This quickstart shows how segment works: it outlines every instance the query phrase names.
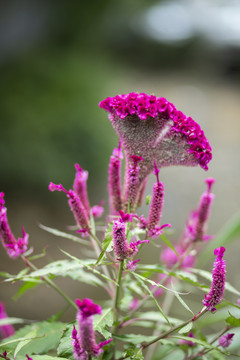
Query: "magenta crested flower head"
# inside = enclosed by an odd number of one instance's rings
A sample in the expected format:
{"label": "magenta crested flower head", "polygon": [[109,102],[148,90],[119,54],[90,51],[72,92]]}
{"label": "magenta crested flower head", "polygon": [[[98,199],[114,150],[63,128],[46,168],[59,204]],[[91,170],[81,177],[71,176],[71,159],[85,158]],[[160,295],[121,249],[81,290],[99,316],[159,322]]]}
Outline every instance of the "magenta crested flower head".
{"label": "magenta crested flower head", "polygon": [[25,232],[24,227],[22,227],[22,237],[17,240],[16,239],[13,234],[9,226],[7,218],[7,210],[5,206],[4,194],[2,191],[0,194],[0,238],[4,247],[11,258],[16,258],[27,251],[28,239],[29,235]]}
{"label": "magenta crested flower head", "polygon": [[236,334],[233,333],[226,333],[228,334],[221,336],[223,337],[220,337],[218,342],[221,347],[225,348],[227,347],[232,343],[234,335]]}
{"label": "magenta crested flower head", "polygon": [[153,159],[159,168],[175,165],[195,166],[199,165],[206,170],[208,169],[208,164],[212,157],[212,150],[208,140],[205,136],[203,131],[197,123],[192,118],[187,116],[180,111],[176,109],[174,105],[164,98],[146,94],[133,92],[128,94],[118,95],[114,97],[109,97],[99,103],[99,106],[109,113],[109,118],[120,139],[126,158],[126,168],[125,179],[131,162],[131,155],[141,156],[144,160],[138,165],[140,166],[138,187],[139,191],[143,182],[153,169]]}
{"label": "magenta crested flower head", "polygon": [[72,336],[73,353],[76,360],[86,360],[92,356],[97,357],[103,352],[102,347],[108,344],[112,339],[107,340],[99,343],[99,344],[96,343],[94,330],[93,325],[93,315],[101,314],[102,310],[100,306],[94,303],[93,303],[91,299],[86,298],[81,301],[80,299],[76,299],[76,305],[78,306],[77,319],[78,323],[79,331],[76,330],[75,326],[73,327]]}
{"label": "magenta crested flower head", "polygon": [[219,247],[214,250],[214,254],[216,257],[214,264],[212,275],[213,279],[210,290],[208,295],[205,294],[205,299],[203,300],[203,304],[211,311],[215,311],[216,309],[216,305],[220,304],[222,300],[224,292],[225,286],[225,274],[226,272],[225,267],[226,269],[225,261],[223,258],[225,250],[225,248],[223,247]]}

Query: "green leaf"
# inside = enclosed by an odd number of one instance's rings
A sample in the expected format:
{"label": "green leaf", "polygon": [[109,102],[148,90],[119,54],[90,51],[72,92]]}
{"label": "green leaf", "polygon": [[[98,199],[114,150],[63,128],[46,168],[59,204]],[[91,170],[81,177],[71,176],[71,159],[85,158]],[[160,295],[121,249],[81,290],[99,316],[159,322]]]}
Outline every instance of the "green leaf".
{"label": "green leaf", "polygon": [[43,282],[36,281],[38,282],[28,281],[26,282],[19,288],[17,292],[17,293],[11,298],[15,301],[21,297],[25,292],[35,287],[41,283]]}
{"label": "green leaf", "polygon": [[140,348],[133,344],[130,344],[127,348],[123,354],[123,357],[127,357],[133,360],[143,360],[144,358],[142,352],[143,351],[138,349]]}
{"label": "green leaf", "polygon": [[6,325],[9,324],[17,324],[24,323],[25,321],[24,319],[11,317],[6,317],[8,318],[0,319],[0,326]]}
{"label": "green leaf", "polygon": [[155,339],[157,337],[155,336],[150,336],[137,334],[133,334],[119,335],[113,334],[114,338],[120,340],[124,342],[127,342],[138,345],[142,343],[149,342]]}
{"label": "green leaf", "polygon": [[71,255],[63,250],[61,250],[64,254],[75,260],[80,264],[85,267],[89,270],[98,275],[106,280],[114,283],[118,286],[119,286],[117,282],[103,274],[99,271],[93,268],[89,265],[87,265],[87,264],[83,262],[85,261],[80,260],[77,258]]}
{"label": "green leaf", "polygon": [[113,317],[112,308],[104,309],[101,315],[95,315],[93,320],[94,330],[99,332],[100,333],[107,339],[108,339],[111,337],[111,333],[107,330],[107,327],[111,327],[113,323]]}
{"label": "green leaf", "polygon": [[178,293],[175,293],[175,295],[178,300],[183,306],[183,307],[193,315],[194,315],[194,314],[190,308],[189,307],[180,296]]}
{"label": "green leaf", "polygon": [[[140,319],[144,319],[150,321],[168,323],[165,318],[164,318],[160,312],[150,311],[148,312],[144,312],[139,314],[138,317]],[[170,317],[168,317],[168,318],[171,323],[171,324],[176,325],[180,324],[182,321],[176,318]]]}
{"label": "green leaf", "polygon": [[165,319],[169,324],[170,325],[171,325],[169,320],[167,316],[164,313],[162,309],[158,303],[156,299],[148,287],[144,282],[144,281],[141,276],[136,273],[132,273],[133,276],[137,278],[140,282],[142,286],[148,293],[153,300],[157,307],[160,312]]}
{"label": "green leaf", "polygon": [[152,195],[147,195],[146,198],[145,202],[147,206],[151,203]]}
{"label": "green leaf", "polygon": [[40,228],[41,228],[46,231],[54,235],[68,239],[73,240],[71,241],[77,242],[84,245],[89,246],[91,246],[90,242],[88,241],[73,235],[66,233],[50,227],[45,226],[41,224],[39,224]]}
{"label": "green leaf", "polygon": [[189,323],[178,331],[179,334],[189,333],[193,326],[193,322],[189,322]]}
{"label": "green leaf", "polygon": [[240,327],[240,319],[235,317],[236,316],[233,316],[229,311],[229,315],[231,315],[226,319],[226,323],[232,327]]}
{"label": "green leaf", "polygon": [[107,228],[105,232],[105,238],[102,244],[102,246],[103,250],[108,251],[110,251],[111,244],[113,236],[112,234],[113,228],[113,223],[109,223]]}
{"label": "green leaf", "polygon": [[61,338],[59,345],[57,349],[57,355],[70,360],[74,360],[72,343],[72,336],[73,324],[71,324],[67,326]]}
{"label": "green leaf", "polygon": [[14,354],[14,358],[15,360],[16,356],[21,349],[26,345],[36,336],[37,330],[38,329],[33,329],[33,330],[28,333],[27,332],[26,339],[24,340],[19,342],[16,348],[15,349]]}
{"label": "green leaf", "polygon": [[4,348],[7,352],[15,350],[16,346],[16,342],[28,340],[27,336],[30,332],[35,331],[35,337],[21,348],[18,353],[17,358],[26,354],[30,355],[33,354],[42,354],[46,353],[50,350],[55,348],[59,342],[62,335],[62,333],[66,326],[66,324],[59,322],[49,322],[45,321],[25,326],[19,330],[12,336],[7,339],[9,341],[2,341],[0,346]]}
{"label": "green leaf", "polygon": [[[43,268],[32,272],[27,276],[32,278],[39,277],[49,275],[60,276],[64,277],[68,276],[72,278],[73,280],[77,280],[81,282],[97,286],[103,286],[102,282],[99,278],[88,272],[84,271],[83,266],[86,266],[86,261],[82,260],[82,262],[78,261],[63,260],[59,260],[51,263],[47,265]],[[87,261],[87,262],[91,263],[91,260]]]}
{"label": "green leaf", "polygon": [[163,240],[168,247],[172,249],[172,251],[176,254],[179,259],[180,257],[180,256],[176,249],[174,247],[171,243],[166,237],[165,235],[161,235],[162,240]]}
{"label": "green leaf", "polygon": [[214,239],[209,242],[207,248],[201,252],[201,253],[198,257],[198,265],[202,267],[203,266],[207,263],[208,263],[211,258],[213,254],[214,249],[220,246],[224,246],[228,244],[238,237],[239,237],[240,233],[240,213],[237,213],[229,220],[216,236]]}

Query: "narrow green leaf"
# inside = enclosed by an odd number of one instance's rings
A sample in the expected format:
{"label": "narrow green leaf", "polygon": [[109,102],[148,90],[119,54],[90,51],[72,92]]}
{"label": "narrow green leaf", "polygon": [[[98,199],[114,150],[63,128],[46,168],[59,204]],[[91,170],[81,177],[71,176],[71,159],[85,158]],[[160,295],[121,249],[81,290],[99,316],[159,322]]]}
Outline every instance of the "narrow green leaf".
{"label": "narrow green leaf", "polygon": [[97,266],[101,264],[103,259],[104,259],[105,255],[105,250],[103,250],[100,254],[98,258],[96,264],[95,262],[95,266]]}
{"label": "narrow green leaf", "polygon": [[103,274],[99,271],[84,263],[82,261],[66,252],[63,250],[61,250],[64,254],[71,258],[75,260],[84,267],[85,267],[89,270],[98,275],[106,280],[114,283],[118,286],[119,286],[117,282]]}
{"label": "narrow green leaf", "polygon": [[[34,355],[34,360],[66,360],[66,358],[60,357],[51,356],[45,355]],[[72,359],[74,359],[73,357]]]}
{"label": "narrow green leaf", "polygon": [[149,342],[155,339],[157,337],[155,336],[151,336],[136,334],[131,334],[121,335],[113,334],[114,338],[115,338],[124,342],[127,342],[138,345],[142,343]]}
{"label": "narrow green leaf", "polygon": [[135,275],[142,280],[149,283],[150,284],[154,286],[162,288],[166,290],[175,293],[173,294],[180,293],[172,289],[170,289],[160,284],[155,282],[155,281],[149,279],[136,273],[132,273],[134,274],[135,277]]}
{"label": "narrow green leaf", "polygon": [[40,228],[41,228],[46,231],[56,236],[66,238],[72,240],[72,241],[80,243],[87,246],[91,246],[90,242],[81,238],[78,237],[61,231],[50,227],[44,226],[46,225],[39,224]]}
{"label": "narrow green leaf", "polygon": [[165,319],[168,323],[170,326],[171,324],[168,318],[164,313],[162,309],[158,303],[156,299],[148,287],[144,282],[144,281],[141,276],[140,276],[137,274],[133,272],[132,275],[137,278],[140,282],[142,286],[148,293],[153,300],[157,307],[160,312]]}
{"label": "narrow green leaf", "polygon": [[171,243],[166,237],[166,236],[162,234],[161,237],[162,239],[168,247],[172,249],[174,253],[178,256],[179,259],[180,257],[180,256],[176,249],[175,248]]}
{"label": "narrow green leaf", "polygon": [[193,326],[193,322],[191,322],[189,323],[178,331],[179,334],[189,333]]}
{"label": "narrow green leaf", "polygon": [[183,307],[193,315],[194,315],[194,314],[190,308],[189,307],[180,296],[178,293],[175,293],[175,295],[178,300],[183,306]]}
{"label": "narrow green leaf", "polygon": [[[160,312],[152,311],[148,311],[150,312],[144,312],[139,314],[138,317],[140,319],[144,319],[150,321],[168,323],[165,318],[164,318]],[[169,317],[168,318],[171,324],[176,325],[180,324],[183,321],[177,318]]]}
{"label": "narrow green leaf", "polygon": [[107,228],[105,232],[105,238],[102,244],[102,246],[103,250],[108,251],[106,250],[110,251],[110,249],[107,249],[110,247],[112,240],[112,235],[113,223],[109,223]]}
{"label": "narrow green leaf", "polygon": [[24,319],[11,317],[6,317],[8,318],[0,319],[0,326],[11,324],[17,324],[24,323],[25,321]]}
{"label": "narrow green leaf", "polygon": [[26,281],[18,290],[16,294],[11,298],[15,301],[21,297],[25,292],[35,287],[41,283],[41,282]]}

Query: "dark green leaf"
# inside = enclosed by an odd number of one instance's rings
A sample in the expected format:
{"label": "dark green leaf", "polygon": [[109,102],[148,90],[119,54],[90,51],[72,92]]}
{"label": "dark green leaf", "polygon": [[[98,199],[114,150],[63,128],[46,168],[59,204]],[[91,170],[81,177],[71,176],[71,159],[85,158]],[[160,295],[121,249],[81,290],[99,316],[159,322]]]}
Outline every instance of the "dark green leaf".
{"label": "dark green leaf", "polygon": [[133,360],[143,360],[144,358],[141,350],[138,349],[140,348],[133,344],[130,344],[127,348],[123,354],[123,358],[124,356],[129,358]]}
{"label": "dark green leaf", "polygon": [[95,315],[93,320],[94,330],[99,332],[107,339],[109,339],[111,337],[111,333],[107,330],[107,327],[111,327],[113,323],[113,319],[112,308],[107,308],[109,309],[104,309],[101,315]]}

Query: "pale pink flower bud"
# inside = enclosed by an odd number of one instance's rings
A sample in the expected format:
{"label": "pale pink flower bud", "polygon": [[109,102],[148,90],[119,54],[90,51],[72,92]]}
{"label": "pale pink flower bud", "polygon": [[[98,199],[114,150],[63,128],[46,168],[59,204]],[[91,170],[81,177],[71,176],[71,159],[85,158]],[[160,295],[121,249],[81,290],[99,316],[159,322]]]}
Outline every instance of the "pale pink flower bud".
{"label": "pale pink flower bud", "polygon": [[224,348],[228,347],[232,342],[233,340],[233,338],[235,334],[233,333],[226,333],[228,334],[224,335],[221,337],[220,338],[218,343],[220,344],[218,345]]}

